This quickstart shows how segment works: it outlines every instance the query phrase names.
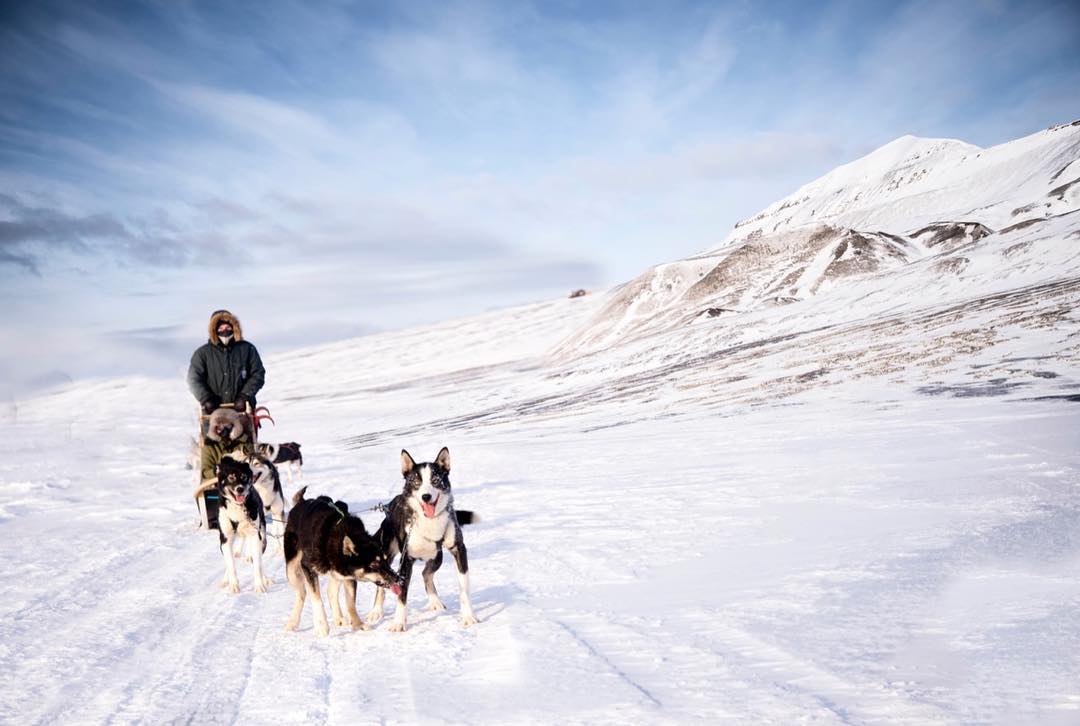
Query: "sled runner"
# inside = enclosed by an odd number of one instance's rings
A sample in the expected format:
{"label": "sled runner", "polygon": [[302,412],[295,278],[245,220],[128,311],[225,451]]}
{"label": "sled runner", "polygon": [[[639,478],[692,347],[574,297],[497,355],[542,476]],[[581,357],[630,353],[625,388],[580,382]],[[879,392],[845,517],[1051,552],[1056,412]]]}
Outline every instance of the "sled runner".
{"label": "sled runner", "polygon": [[[210,425],[213,414],[206,414],[198,407],[197,457],[193,466],[195,489],[193,495],[196,501],[199,517],[199,526],[209,531],[218,529],[218,515],[220,503],[216,487],[217,478],[202,480],[202,463],[210,434]],[[252,410],[250,404],[246,404],[244,411],[239,412],[243,424],[244,432],[248,439],[246,443],[254,449],[258,443],[258,432],[264,419],[274,423],[267,408],[260,406]],[[232,410],[235,404],[226,403],[218,408]]]}

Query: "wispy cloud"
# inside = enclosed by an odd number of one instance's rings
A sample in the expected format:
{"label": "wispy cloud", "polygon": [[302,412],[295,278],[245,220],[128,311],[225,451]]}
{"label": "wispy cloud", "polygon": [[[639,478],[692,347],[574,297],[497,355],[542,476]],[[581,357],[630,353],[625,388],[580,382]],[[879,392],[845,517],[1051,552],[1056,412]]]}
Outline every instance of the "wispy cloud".
{"label": "wispy cloud", "polygon": [[275,151],[291,156],[298,154],[304,156],[318,155],[342,146],[344,139],[329,123],[316,114],[300,108],[255,94],[195,85],[186,85],[158,82],[153,85],[164,95],[182,105],[189,111],[224,127],[229,131],[241,137],[256,138],[272,146]]}
{"label": "wispy cloud", "polygon": [[78,252],[87,252],[95,241],[128,238],[128,232],[122,225],[108,215],[100,214],[81,216],[68,215],[55,210],[31,207],[22,204],[9,195],[0,195],[0,210],[6,218],[0,220],[0,248],[3,252],[0,262],[18,266],[39,275],[41,256],[48,254],[50,248],[61,248]]}
{"label": "wispy cloud", "polygon": [[196,261],[205,244],[213,238],[213,233],[206,233],[202,239],[193,239],[164,212],[122,220],[109,213],[73,214],[60,209],[27,205],[8,195],[0,194],[0,259],[0,272],[5,264],[18,267],[40,276],[46,263],[55,252],[60,251],[109,263],[150,265],[161,267],[184,266]]}

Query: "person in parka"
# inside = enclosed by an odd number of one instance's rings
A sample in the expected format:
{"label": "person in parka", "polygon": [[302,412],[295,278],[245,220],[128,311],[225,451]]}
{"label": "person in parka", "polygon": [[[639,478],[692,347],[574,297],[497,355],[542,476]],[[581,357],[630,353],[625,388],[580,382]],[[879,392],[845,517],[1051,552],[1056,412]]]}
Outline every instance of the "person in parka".
{"label": "person in parka", "polygon": [[254,345],[243,339],[240,321],[228,310],[217,310],[211,316],[208,327],[209,341],[195,351],[191,359],[187,377],[189,388],[205,414],[209,415],[223,403],[231,402],[237,410],[243,411],[249,403],[253,411],[256,405],[256,395],[265,383],[265,371],[259,354]]}
{"label": "person in parka", "polygon": [[[243,339],[241,326],[237,318],[228,310],[218,310],[211,314],[208,331],[210,340],[195,351],[191,359],[187,377],[189,388],[198,401],[204,414],[211,415],[224,403],[232,403],[235,411],[244,411],[249,403],[253,412],[256,405],[256,395],[264,384],[265,372],[261,359],[254,345]],[[253,442],[247,434],[235,437],[219,437],[212,429],[213,415],[210,422],[203,423],[200,467],[203,483],[214,477],[214,468],[223,456],[238,449],[246,453],[253,452]],[[221,411],[221,415],[232,414],[227,409]]]}

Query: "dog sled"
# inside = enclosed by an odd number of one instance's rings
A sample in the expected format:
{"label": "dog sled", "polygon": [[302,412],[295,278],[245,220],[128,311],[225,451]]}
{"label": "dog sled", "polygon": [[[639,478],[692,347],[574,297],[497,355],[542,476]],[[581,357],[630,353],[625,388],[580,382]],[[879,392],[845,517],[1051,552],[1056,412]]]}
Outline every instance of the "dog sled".
{"label": "dog sled", "polygon": [[[217,478],[202,479],[202,463],[208,439],[213,437],[211,420],[220,410],[235,411],[234,403],[226,403],[210,414],[205,414],[199,406],[197,410],[198,428],[195,438],[196,445],[192,453],[193,478],[195,487],[193,494],[198,509],[199,527],[208,530],[218,530],[218,514],[221,504],[217,493]],[[249,402],[243,411],[237,411],[238,419],[249,444],[253,449],[258,446],[258,433],[263,420],[273,421],[267,408],[263,406],[252,409]],[[237,448],[243,444],[238,443]]]}

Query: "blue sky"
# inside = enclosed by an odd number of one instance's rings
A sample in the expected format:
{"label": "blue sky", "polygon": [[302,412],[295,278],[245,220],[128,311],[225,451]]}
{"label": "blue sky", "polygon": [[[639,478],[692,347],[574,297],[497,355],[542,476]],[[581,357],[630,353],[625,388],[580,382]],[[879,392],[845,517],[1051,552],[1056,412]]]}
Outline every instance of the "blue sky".
{"label": "blue sky", "polygon": [[11,387],[55,369],[76,377],[136,373],[175,375],[202,337],[209,312],[227,306],[243,320],[249,337],[267,352],[559,296],[577,287],[600,288],[631,278],[652,264],[693,254],[722,240],[735,222],[834,167],[904,134],[958,138],[987,147],[1080,116],[1080,10],[1071,2],[585,2],[229,3],[157,2],[6,3],[0,7],[0,298],[4,341],[34,341],[0,351],[0,379]]}

